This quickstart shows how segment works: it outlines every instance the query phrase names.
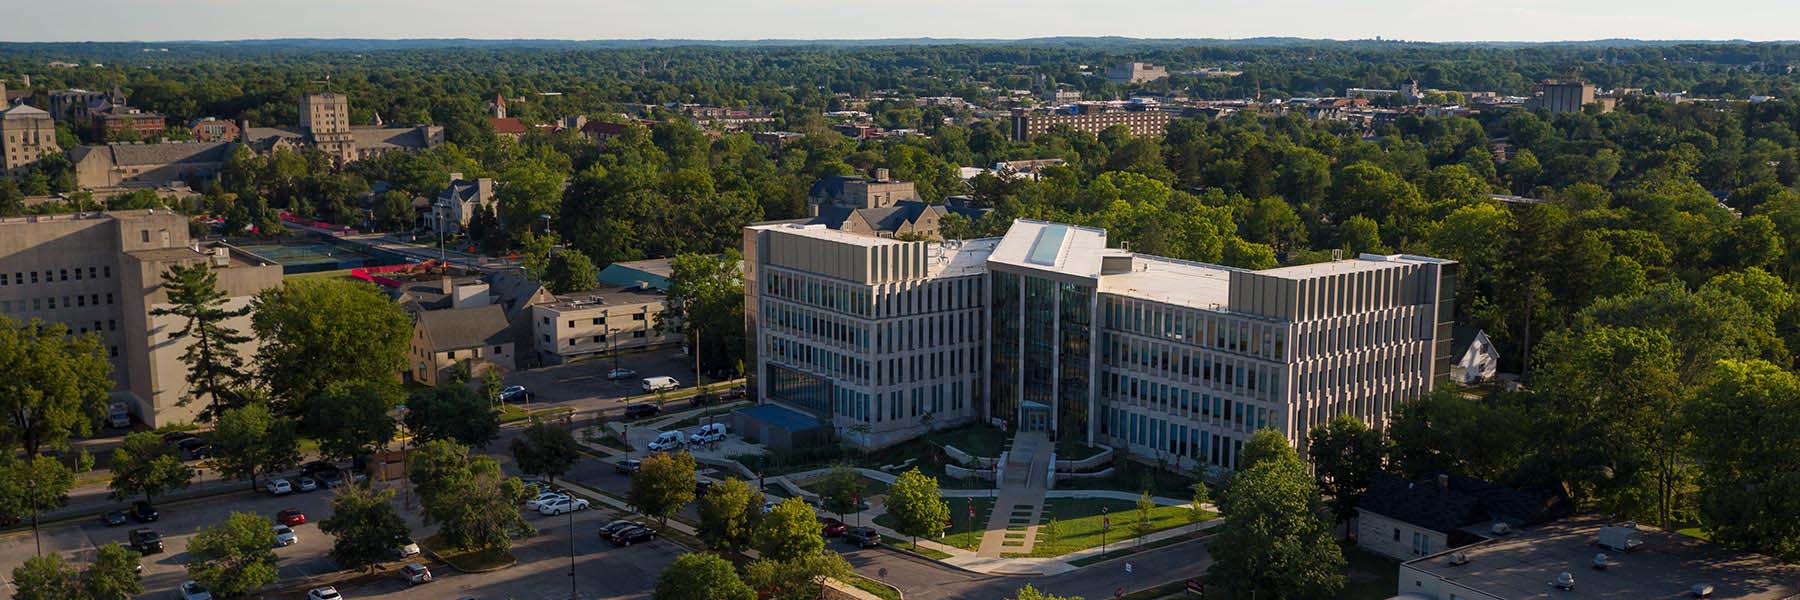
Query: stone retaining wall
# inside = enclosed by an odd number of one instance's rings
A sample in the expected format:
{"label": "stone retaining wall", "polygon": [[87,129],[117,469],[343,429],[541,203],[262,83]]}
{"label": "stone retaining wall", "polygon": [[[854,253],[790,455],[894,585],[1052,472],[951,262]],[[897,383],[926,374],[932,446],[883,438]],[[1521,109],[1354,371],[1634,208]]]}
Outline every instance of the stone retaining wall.
{"label": "stone retaining wall", "polygon": [[966,479],[975,478],[990,482],[995,480],[995,471],[991,469],[971,469],[951,464],[947,464],[944,466],[947,476],[958,479]]}
{"label": "stone retaining wall", "polygon": [[1086,458],[1075,460],[1056,460],[1056,470],[1060,472],[1085,471],[1100,466],[1109,464],[1113,461],[1114,449],[1107,447],[1099,453]]}
{"label": "stone retaining wall", "polygon": [[1099,471],[1089,472],[1057,472],[1056,479],[1061,481],[1091,479],[1104,479],[1112,476],[1114,472],[1113,467],[1108,467]]}

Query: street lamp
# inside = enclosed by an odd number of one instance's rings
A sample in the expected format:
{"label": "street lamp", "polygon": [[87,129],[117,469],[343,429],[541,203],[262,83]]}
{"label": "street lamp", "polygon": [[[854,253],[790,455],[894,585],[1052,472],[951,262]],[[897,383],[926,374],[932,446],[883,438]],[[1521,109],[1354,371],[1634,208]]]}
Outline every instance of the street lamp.
{"label": "street lamp", "polygon": [[440,262],[447,262],[447,254],[444,243],[443,236],[445,213],[448,209],[448,203],[440,199],[434,206],[434,213],[438,243],[440,247]]}

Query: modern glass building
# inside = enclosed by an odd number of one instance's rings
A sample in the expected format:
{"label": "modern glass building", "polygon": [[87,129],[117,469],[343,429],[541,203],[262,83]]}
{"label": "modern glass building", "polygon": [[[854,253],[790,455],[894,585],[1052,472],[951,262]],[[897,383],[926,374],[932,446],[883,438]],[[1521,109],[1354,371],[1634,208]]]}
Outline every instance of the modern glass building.
{"label": "modern glass building", "polygon": [[[900,242],[790,225],[753,226],[745,252],[761,296],[751,326],[761,397],[829,416],[851,432],[870,428],[882,435],[864,435],[868,446],[895,444],[932,426],[975,419],[1079,442],[1124,448],[1140,457],[1233,469],[1243,442],[1258,428],[1275,428],[1299,446],[1312,426],[1349,413],[1378,426],[1398,401],[1424,393],[1447,374],[1456,263],[1427,257],[1366,255],[1349,260],[1257,271],[1182,261],[1109,248],[1105,230],[1019,219],[1002,238],[957,243]],[[818,306],[785,288],[809,280],[828,287],[859,281],[852,296],[880,308],[890,288],[902,308],[846,315],[853,332],[867,328],[875,342],[840,357],[841,345],[811,343]],[[897,279],[863,275],[862,267],[834,275],[817,258],[875,246],[925,261]],[[944,338],[907,338],[914,324],[954,330]],[[771,251],[767,244],[791,245],[812,239],[799,255]],[[933,403],[942,385],[967,402]],[[863,422],[864,402],[884,420]],[[956,367],[932,369],[940,352]],[[850,374],[835,366],[846,359]]]}

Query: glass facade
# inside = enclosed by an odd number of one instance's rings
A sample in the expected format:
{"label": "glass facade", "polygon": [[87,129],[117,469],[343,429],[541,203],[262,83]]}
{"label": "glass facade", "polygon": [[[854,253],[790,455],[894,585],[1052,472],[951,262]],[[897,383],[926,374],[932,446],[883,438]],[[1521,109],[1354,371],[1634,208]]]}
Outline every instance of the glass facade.
{"label": "glass facade", "polygon": [[1058,341],[1055,336],[1058,307],[1057,287],[1054,282],[1037,277],[1023,276],[1023,330],[1022,355],[1020,363],[1024,372],[1020,400],[1047,408],[1056,406],[1054,371]]}
{"label": "glass facade", "polygon": [[1058,370],[1058,412],[1057,437],[1073,436],[1077,439],[1086,440],[1090,411],[1089,391],[1091,366],[1093,287],[1062,282],[1059,286],[1059,351],[1061,359]]}
{"label": "glass facade", "polygon": [[821,417],[829,419],[832,414],[834,396],[833,385],[829,380],[776,364],[770,363],[767,367],[766,377],[769,395],[775,399],[792,405],[801,407]]}
{"label": "glass facade", "polygon": [[1020,301],[1019,276],[1010,273],[996,271],[989,273],[991,289],[991,329],[990,416],[1011,421],[1016,418],[1018,409],[1018,391],[1017,386],[1020,366],[1018,341],[1020,333]]}

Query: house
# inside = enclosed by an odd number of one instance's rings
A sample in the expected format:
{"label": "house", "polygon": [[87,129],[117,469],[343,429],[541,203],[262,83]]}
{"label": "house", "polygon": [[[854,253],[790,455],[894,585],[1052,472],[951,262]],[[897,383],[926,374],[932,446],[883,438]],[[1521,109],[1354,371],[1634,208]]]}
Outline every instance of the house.
{"label": "house", "polygon": [[[487,303],[487,288],[483,284],[478,291],[470,290],[471,303],[461,307],[414,311],[414,334],[409,345],[409,376],[414,381],[431,387],[450,382],[457,369],[465,369],[469,378],[478,378],[490,370],[509,371],[515,365],[514,346],[504,311],[499,305]],[[477,293],[480,300],[472,300]]]}
{"label": "house", "polygon": [[809,214],[817,216],[822,206],[833,206],[856,209],[883,208],[905,200],[920,200],[913,182],[891,179],[886,168],[876,168],[871,179],[855,176],[834,176],[823,178],[812,186],[808,194]]}
{"label": "house", "polygon": [[223,142],[236,141],[242,136],[237,124],[232,121],[213,117],[206,118],[189,121],[186,126],[193,141],[204,142]]}
{"label": "house", "polygon": [[1451,379],[1463,385],[1473,385],[1493,378],[1497,373],[1500,357],[1499,352],[1485,332],[1477,327],[1459,326],[1453,330]]}
{"label": "house", "polygon": [[1378,475],[1357,506],[1356,532],[1358,546],[1376,553],[1405,560],[1475,543],[1499,533],[1546,522],[1570,514],[1572,505],[1566,497],[1555,491],[1516,489],[1469,477],[1442,474],[1425,481],[1414,481],[1391,475]]}
{"label": "house", "polygon": [[971,208],[965,204],[963,197],[953,197],[948,204],[929,204],[916,200],[907,200],[879,208],[853,208],[831,205],[819,207],[819,213],[809,222],[845,232],[882,237],[894,237],[942,240],[941,222],[947,215],[956,214],[973,221],[979,219],[989,210]]}
{"label": "house", "polygon": [[461,173],[451,173],[450,183],[438,196],[432,206],[433,216],[430,220],[431,226],[445,232],[454,232],[467,227],[470,220],[482,211],[487,210],[494,202],[494,181],[490,178],[480,178],[473,180],[464,179]]}
{"label": "house", "polygon": [[[1427,600],[1542,598],[1567,599],[1593,598],[1613,599],[1723,598],[1755,600],[1785,600],[1800,597],[1800,566],[1784,563],[1768,556],[1728,550],[1710,542],[1635,523],[1616,523],[1597,516],[1580,516],[1556,521],[1453,550],[1436,552],[1400,564],[1397,591],[1399,598]],[[1595,543],[1611,534],[1637,541],[1632,550],[1622,551]],[[1552,582],[1565,580],[1567,588]]]}
{"label": "house", "polygon": [[587,291],[555,295],[553,301],[531,305],[529,312],[535,336],[533,343],[535,364],[553,365],[625,351],[676,344],[683,339],[678,327],[668,323],[659,328],[658,320],[667,307],[667,297],[661,289],[642,284],[619,287],[603,284]]}
{"label": "house", "polygon": [[517,141],[528,131],[527,126],[517,118],[507,117],[491,117],[487,120],[497,136]]}

